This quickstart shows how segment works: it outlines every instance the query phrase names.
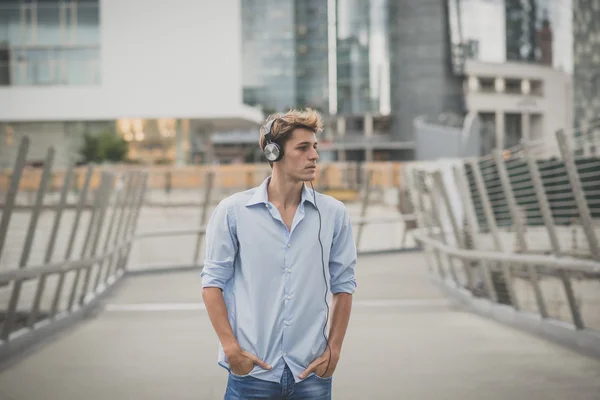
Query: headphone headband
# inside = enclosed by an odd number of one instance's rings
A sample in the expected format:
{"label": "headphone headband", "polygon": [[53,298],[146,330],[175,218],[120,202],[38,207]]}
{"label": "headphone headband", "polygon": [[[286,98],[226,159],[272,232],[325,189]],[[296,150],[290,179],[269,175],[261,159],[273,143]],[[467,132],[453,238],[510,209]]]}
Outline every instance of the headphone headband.
{"label": "headphone headband", "polygon": [[283,156],[283,152],[281,146],[275,142],[271,140],[272,129],[274,122],[279,118],[275,118],[268,122],[265,126],[265,138],[267,143],[265,144],[263,152],[264,152],[266,158],[271,162],[275,162],[280,160]]}
{"label": "headphone headband", "polygon": [[265,126],[265,137],[268,143],[271,142],[271,136],[272,128],[274,123],[277,118],[274,119],[269,121]]}

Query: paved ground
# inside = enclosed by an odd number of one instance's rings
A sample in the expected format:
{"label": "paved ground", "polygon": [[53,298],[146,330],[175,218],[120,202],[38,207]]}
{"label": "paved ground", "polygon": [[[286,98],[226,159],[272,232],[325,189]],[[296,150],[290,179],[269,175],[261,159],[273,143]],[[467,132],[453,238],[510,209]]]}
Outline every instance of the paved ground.
{"label": "paved ground", "polygon": [[[600,363],[537,338],[454,308],[428,280],[422,254],[416,253],[362,257],[357,271],[359,285],[341,360],[334,378],[334,399],[354,400],[389,399],[489,399],[600,400]],[[217,341],[201,303],[199,274],[186,272],[126,278],[95,316],[47,343],[0,374],[0,400],[222,399],[226,380],[226,371],[216,365]]]}

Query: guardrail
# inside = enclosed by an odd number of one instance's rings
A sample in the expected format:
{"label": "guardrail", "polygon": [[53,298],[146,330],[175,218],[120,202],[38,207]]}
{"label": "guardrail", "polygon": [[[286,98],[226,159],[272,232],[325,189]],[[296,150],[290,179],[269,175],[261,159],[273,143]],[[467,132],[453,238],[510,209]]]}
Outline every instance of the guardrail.
{"label": "guardrail", "polygon": [[[600,356],[600,251],[598,245],[600,206],[600,162],[597,158],[577,155],[578,137],[559,131],[556,135],[556,143],[525,143],[505,151],[498,151],[481,158],[462,160],[446,160],[428,163],[414,163],[406,167],[406,176],[416,210],[418,229],[414,236],[425,248],[430,269],[438,282],[449,292],[478,312],[501,319],[587,353]],[[544,147],[558,147],[560,158],[545,159],[539,156],[553,153]]]}
{"label": "guardrail", "polygon": [[[9,171],[0,171],[5,180],[0,186],[0,190],[6,193],[0,205],[0,361],[20,351],[26,346],[83,317],[127,274],[133,274],[202,267],[205,226],[215,205],[233,189],[242,190],[252,186],[220,187],[219,173],[222,169],[206,168],[201,177],[201,186],[184,193],[171,192],[167,202],[149,198],[156,194],[149,189],[150,173],[147,169],[116,169],[112,166],[69,167],[66,171],[53,171],[54,149],[49,147],[42,169],[35,172],[37,185],[32,192],[31,182],[23,184],[30,141],[26,136],[20,144],[14,168]],[[415,249],[415,242],[408,234],[415,226],[410,204],[405,200],[399,204],[397,189],[391,182],[388,188],[376,171],[358,168],[367,172],[359,183],[355,183],[357,198],[346,202],[354,229],[354,235],[359,253]],[[18,201],[20,190],[33,194],[23,202]],[[329,187],[323,178],[317,190]],[[261,183],[241,179],[249,185]]]}
{"label": "guardrail", "polygon": [[[29,147],[29,140],[26,136],[21,142],[4,203],[1,208],[0,231],[0,258],[5,260],[0,271],[0,354],[18,350],[28,340],[32,332],[46,332],[51,329],[81,315],[86,306],[92,304],[123,275],[129,256],[147,180],[147,174],[142,171],[130,171],[120,174],[100,171],[100,182],[95,190],[90,188],[90,178],[98,167],[88,166],[83,189],[74,197],[75,203],[69,203],[69,191],[73,182],[73,167],[67,169],[58,201],[50,210],[44,207],[44,201],[51,177],[55,150],[51,147],[47,151],[39,186],[36,191],[34,204],[29,207],[14,207]],[[16,246],[16,240],[21,242],[23,246]]]}

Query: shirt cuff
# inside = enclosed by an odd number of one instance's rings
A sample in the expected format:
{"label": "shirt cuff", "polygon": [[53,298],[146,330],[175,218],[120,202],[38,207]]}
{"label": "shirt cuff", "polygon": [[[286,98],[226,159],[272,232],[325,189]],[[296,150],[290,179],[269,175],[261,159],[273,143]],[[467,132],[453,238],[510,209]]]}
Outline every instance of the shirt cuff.
{"label": "shirt cuff", "polygon": [[227,282],[231,277],[229,273],[218,268],[212,268],[209,266],[205,266],[201,272],[202,284],[202,288],[209,287],[217,287],[223,290]]}
{"label": "shirt cuff", "polygon": [[355,292],[357,285],[354,279],[351,281],[345,282],[337,284],[331,286],[331,290],[332,294],[343,293],[347,293],[352,294]]}

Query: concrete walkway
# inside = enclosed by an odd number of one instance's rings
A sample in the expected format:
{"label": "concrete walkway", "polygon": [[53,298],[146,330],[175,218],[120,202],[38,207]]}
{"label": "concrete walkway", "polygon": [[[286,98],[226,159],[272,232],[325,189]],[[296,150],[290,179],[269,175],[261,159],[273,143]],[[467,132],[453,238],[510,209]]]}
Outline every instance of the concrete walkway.
{"label": "concrete walkway", "polygon": [[[422,253],[362,256],[357,270],[359,286],[342,355],[334,380],[334,399],[352,400],[391,399],[479,399],[600,400],[600,362],[575,353],[529,335],[454,308],[429,281]],[[202,304],[199,274],[195,271],[130,277],[123,280],[94,316],[47,342],[0,373],[0,400],[80,400],[223,399],[227,372],[216,364],[217,340]]]}

